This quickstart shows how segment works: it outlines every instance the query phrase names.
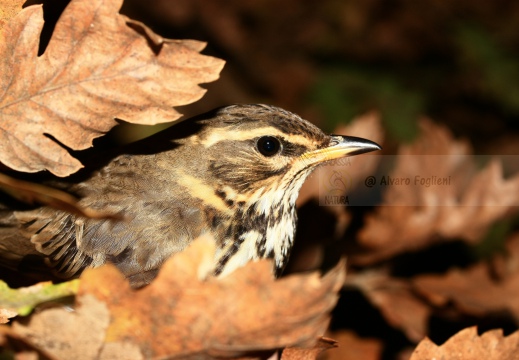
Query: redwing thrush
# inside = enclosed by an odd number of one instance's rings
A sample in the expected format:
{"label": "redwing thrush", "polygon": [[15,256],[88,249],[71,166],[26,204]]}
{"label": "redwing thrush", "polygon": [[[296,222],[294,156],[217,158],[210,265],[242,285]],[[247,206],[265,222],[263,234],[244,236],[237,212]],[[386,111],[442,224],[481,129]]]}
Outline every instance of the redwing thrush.
{"label": "redwing thrush", "polygon": [[304,179],[320,164],[336,158],[369,152],[381,148],[375,143],[361,138],[324,134],[320,129],[296,115],[282,109],[265,105],[235,105],[218,109],[182,122],[162,132],[134,144],[84,181],[66,186],[68,190],[79,196],[81,205],[121,215],[122,219],[110,220],[81,219],[74,215],[47,207],[21,211],[13,211],[0,204],[0,252],[4,265],[13,265],[29,254],[42,256],[55,273],[67,279],[76,276],[87,267],[96,267],[108,262],[115,264],[136,287],[149,283],[165,259],[172,254],[183,250],[197,236],[209,232],[215,239],[217,248],[213,270],[216,275],[226,274],[251,260],[263,258],[273,259],[275,274],[279,275],[286,263],[293,243],[296,224],[295,202]]}

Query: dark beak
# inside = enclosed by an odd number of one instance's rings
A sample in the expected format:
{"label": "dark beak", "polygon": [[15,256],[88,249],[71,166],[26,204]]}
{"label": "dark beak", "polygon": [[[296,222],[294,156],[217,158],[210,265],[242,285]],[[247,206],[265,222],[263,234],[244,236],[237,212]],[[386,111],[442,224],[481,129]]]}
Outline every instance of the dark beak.
{"label": "dark beak", "polygon": [[301,156],[306,160],[309,160],[313,163],[318,163],[336,159],[341,157],[352,156],[382,149],[378,144],[372,141],[362,138],[350,136],[335,135],[331,135],[329,146],[316,150],[305,153]]}

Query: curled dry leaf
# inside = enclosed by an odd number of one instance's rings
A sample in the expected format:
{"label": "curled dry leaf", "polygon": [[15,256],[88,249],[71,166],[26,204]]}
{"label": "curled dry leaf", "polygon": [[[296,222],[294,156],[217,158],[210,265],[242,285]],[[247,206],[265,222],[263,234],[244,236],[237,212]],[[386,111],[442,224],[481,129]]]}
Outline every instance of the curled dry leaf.
{"label": "curled dry leaf", "polygon": [[416,277],[413,281],[414,288],[418,291],[432,303],[437,306],[442,306],[452,301],[459,310],[468,314],[480,316],[492,313],[507,311],[514,316],[517,321],[519,321],[519,303],[517,300],[519,297],[519,271],[512,273],[501,279],[496,279],[492,276],[488,265],[484,263],[478,263],[478,264],[466,270],[453,269],[444,275],[425,275]]}
{"label": "curled dry leaf", "polygon": [[329,349],[336,348],[337,346],[337,341],[327,338],[321,337],[314,346],[308,348],[296,347],[290,347],[284,349],[281,356],[281,360],[316,360],[320,354]]}
{"label": "curled dry leaf", "polygon": [[325,360],[377,360],[381,359],[383,344],[381,340],[370,338],[362,338],[360,337],[352,331],[339,331],[328,334],[337,341],[337,348],[327,352],[323,355]]}
{"label": "curled dry leaf", "polygon": [[510,360],[517,359],[519,352],[519,330],[508,336],[503,336],[502,330],[492,330],[478,336],[476,327],[471,327],[460,331],[440,346],[437,345],[427,338],[420,342],[414,351],[410,359],[411,360],[449,359],[450,360]]}
{"label": "curled dry leaf", "polygon": [[150,285],[138,290],[131,289],[128,283],[114,267],[109,266],[86,270],[81,277],[80,295],[90,294],[107,304],[111,319],[106,338],[107,343],[128,341],[138,345],[145,358],[196,358],[205,356],[234,357],[253,351],[271,350],[291,346],[311,346],[326,329],[329,321],[329,313],[337,301],[337,293],[344,280],[344,264],[342,263],[321,278],[317,273],[290,276],[276,280],[271,276],[271,263],[267,261],[253,262],[223,278],[204,278],[214,253],[214,243],[211,239],[201,238],[196,241],[185,251],[174,256],[165,263],[158,276]]}
{"label": "curled dry leaf", "polygon": [[82,217],[98,219],[113,218],[120,218],[113,214],[106,213],[99,211],[80,205],[77,199],[73,196],[63,191],[39,184],[33,183],[10,177],[0,172],[0,189],[6,192],[15,198],[29,204],[36,204],[46,205],[55,209],[62,210]]}
{"label": "curled dry leaf", "polygon": [[450,178],[450,186],[390,186],[384,194],[384,201],[374,214],[367,215],[365,227],[359,232],[359,241],[370,249],[369,253],[351,258],[352,263],[363,264],[375,262],[405,251],[420,249],[438,241],[445,241],[452,238],[461,238],[473,242],[481,238],[490,225],[510,212],[519,203],[519,175],[507,180],[503,179],[503,171],[500,163],[494,160],[478,173],[468,145],[461,141],[455,141],[447,130],[428,121],[424,120],[420,123],[421,135],[413,144],[400,147],[395,169],[390,173],[390,178],[413,178],[417,174],[424,178]]}
{"label": "curled dry leaf", "polygon": [[358,288],[374,306],[379,309],[381,313],[390,325],[395,328],[402,330],[409,339],[414,342],[420,341],[427,333],[428,321],[430,313],[430,307],[414,293],[411,285],[408,281],[390,277],[386,272],[379,270],[374,270],[353,274],[349,273],[344,284]]}
{"label": "curled dry leaf", "polygon": [[115,117],[141,124],[151,124],[173,121],[181,115],[171,107],[188,104],[199,99],[206,91],[197,84],[216,80],[224,61],[198,53],[204,45],[191,41],[184,42],[162,39],[142,24],[133,22],[118,13],[123,0],[72,0],[60,17],[44,53],[38,57],[38,50],[43,21],[42,5],[28,6],[3,27],[0,37],[0,118],[1,125],[0,146],[0,161],[11,168],[26,172],[34,172],[46,169],[59,176],[67,176],[81,168],[79,161],[73,158],[61,144],[69,148],[79,150],[90,147],[93,139],[100,136],[116,124]]}

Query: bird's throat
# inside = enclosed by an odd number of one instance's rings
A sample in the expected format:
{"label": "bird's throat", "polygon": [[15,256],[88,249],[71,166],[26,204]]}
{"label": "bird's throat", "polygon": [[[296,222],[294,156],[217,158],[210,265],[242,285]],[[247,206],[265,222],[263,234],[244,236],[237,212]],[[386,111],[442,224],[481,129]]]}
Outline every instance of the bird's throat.
{"label": "bird's throat", "polygon": [[295,203],[300,187],[305,179],[299,179],[283,186],[276,186],[263,191],[255,200],[245,204],[242,209],[238,209],[235,213],[234,219],[230,221],[226,232],[229,236],[219,243],[222,244],[217,251],[216,257],[215,274],[223,276],[246,264],[247,262],[262,259],[272,259],[274,263],[273,273],[277,276],[281,274],[288,261],[295,235],[297,218]]}

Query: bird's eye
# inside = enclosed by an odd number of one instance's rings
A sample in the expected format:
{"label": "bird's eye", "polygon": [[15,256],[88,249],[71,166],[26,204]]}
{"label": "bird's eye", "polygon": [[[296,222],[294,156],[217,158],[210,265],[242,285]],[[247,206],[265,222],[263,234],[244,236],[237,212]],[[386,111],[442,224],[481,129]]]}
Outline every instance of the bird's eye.
{"label": "bird's eye", "polygon": [[264,136],[260,138],[259,138],[256,145],[259,152],[263,155],[267,157],[270,157],[275,155],[280,151],[281,147],[280,141],[275,137],[269,136]]}

